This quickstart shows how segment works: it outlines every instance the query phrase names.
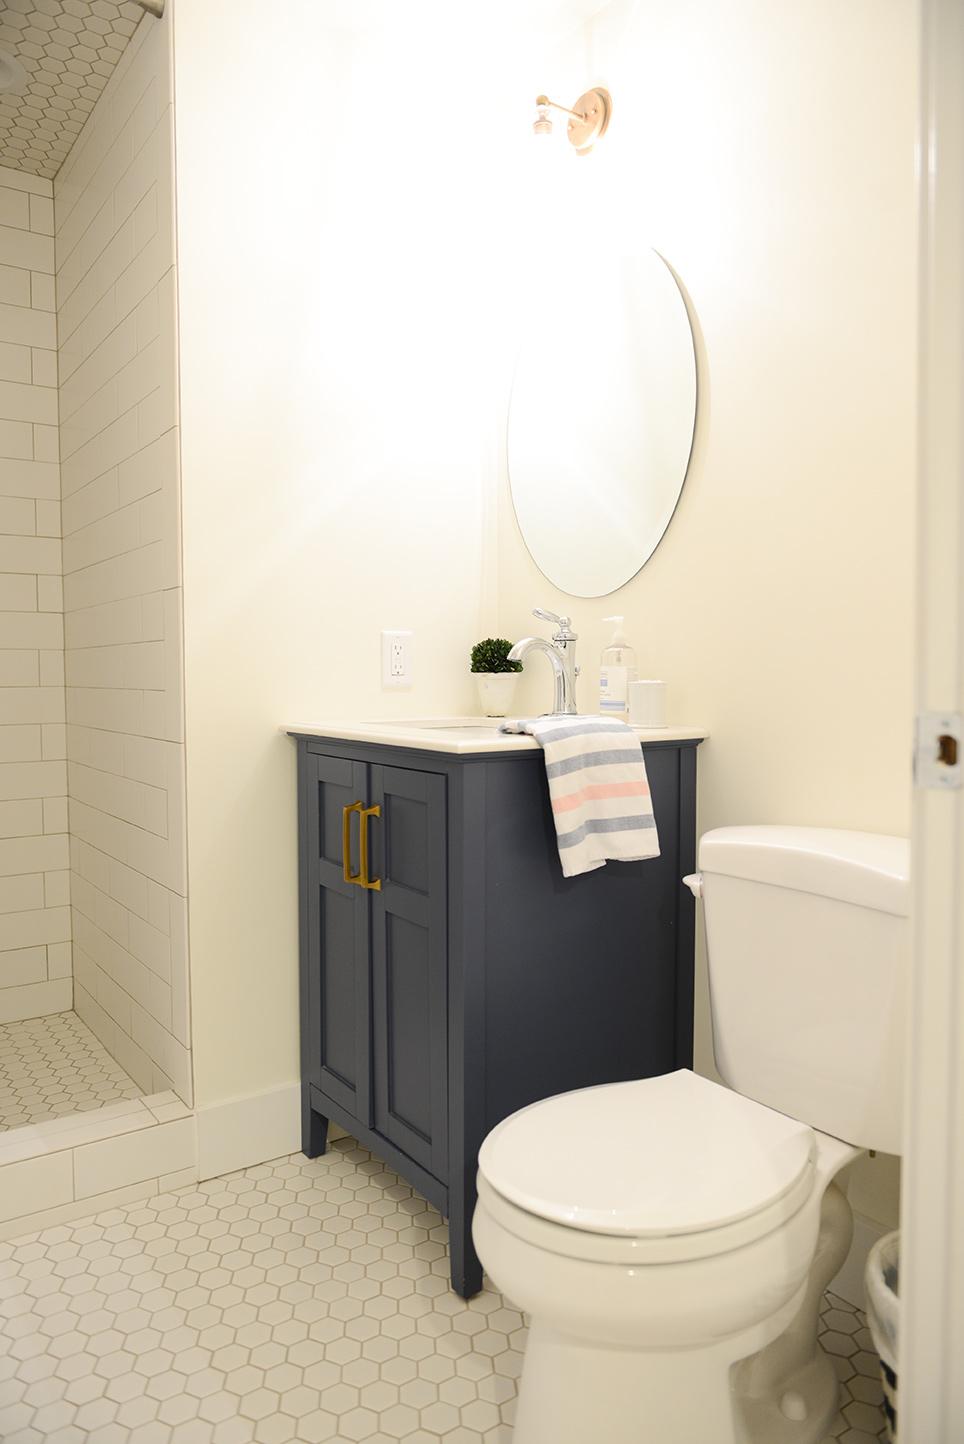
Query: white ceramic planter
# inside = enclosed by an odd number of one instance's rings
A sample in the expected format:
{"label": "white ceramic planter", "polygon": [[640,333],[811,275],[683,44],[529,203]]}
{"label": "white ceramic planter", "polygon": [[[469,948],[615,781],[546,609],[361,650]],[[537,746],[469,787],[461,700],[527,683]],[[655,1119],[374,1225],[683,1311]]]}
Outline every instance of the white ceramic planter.
{"label": "white ceramic planter", "polygon": [[504,717],[511,710],[518,676],[516,673],[472,673],[475,678],[482,712],[487,716]]}

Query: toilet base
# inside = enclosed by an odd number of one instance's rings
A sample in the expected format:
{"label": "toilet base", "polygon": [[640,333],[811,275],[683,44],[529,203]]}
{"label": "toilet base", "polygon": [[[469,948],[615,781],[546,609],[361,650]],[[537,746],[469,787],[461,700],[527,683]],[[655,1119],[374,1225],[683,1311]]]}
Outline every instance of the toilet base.
{"label": "toilet base", "polygon": [[[666,1444],[749,1444],[757,1437],[743,1435],[741,1413],[733,1388],[734,1362],[760,1346],[762,1330],[759,1326],[723,1340],[714,1347],[672,1350],[595,1347],[583,1341],[565,1337],[534,1321],[530,1326],[512,1444]],[[766,1333],[783,1326],[797,1314],[801,1302],[798,1295],[779,1315],[765,1322]]]}
{"label": "toilet base", "polygon": [[699,1388],[694,1388],[694,1361],[690,1353],[638,1353],[632,1350],[594,1349],[552,1334],[550,1330],[531,1326],[529,1336],[512,1444],[587,1444],[594,1440],[612,1444],[662,1444],[669,1440],[699,1440],[701,1444],[733,1444],[732,1424],[728,1430],[723,1421],[732,1416],[728,1361],[711,1358],[701,1361]]}
{"label": "toilet base", "polygon": [[[783,1380],[783,1392],[780,1398],[742,1400],[738,1410],[738,1439],[741,1444],[817,1444],[826,1437],[837,1413],[839,1388],[837,1376],[831,1361],[818,1347],[818,1352],[802,1370]],[[805,1417],[789,1418],[780,1405],[795,1411],[794,1406],[804,1405]]]}
{"label": "toilet base", "polygon": [[853,1218],[849,1203],[837,1185],[831,1181],[823,1194],[817,1245],[799,1310],[785,1331],[760,1352],[743,1360],[734,1371],[733,1385],[738,1399],[738,1438],[749,1444],[817,1444],[826,1437],[837,1410],[839,1389],[836,1371],[817,1340],[819,1311],[826,1288],[845,1260],[852,1240]]}

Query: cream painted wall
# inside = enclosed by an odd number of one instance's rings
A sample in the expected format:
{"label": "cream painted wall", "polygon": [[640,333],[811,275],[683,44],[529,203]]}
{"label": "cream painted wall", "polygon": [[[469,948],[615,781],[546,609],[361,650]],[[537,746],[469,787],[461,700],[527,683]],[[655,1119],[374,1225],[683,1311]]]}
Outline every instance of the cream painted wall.
{"label": "cream painted wall", "polygon": [[[700,392],[697,443],[679,509],[661,546],[639,577],[613,596],[587,601],[564,597],[539,574],[521,542],[503,478],[499,538],[499,620],[507,636],[531,631],[530,606],[570,609],[581,639],[581,706],[593,711],[606,615],[624,611],[643,674],[669,680],[671,721],[703,723],[712,734],[700,753],[699,826],[752,822],[793,822],[897,833],[909,831],[915,358],[917,18],[914,0],[822,0],[791,6],[744,0],[723,7],[702,0],[619,2],[599,16],[586,38],[586,80],[611,88],[615,116],[606,143],[555,199],[564,230],[576,227],[591,165],[596,220],[659,250],[682,279],[695,322]],[[850,1195],[859,1210],[882,1220],[896,1219],[896,1166],[883,1159],[860,1170]],[[536,658],[524,693],[531,707],[546,706],[549,682]],[[700,1066],[712,1069],[704,982],[698,1012]]]}
{"label": "cream painted wall", "polygon": [[[467,39],[387,24],[368,34],[325,27],[337,9],[309,0],[286,0],[271,10],[272,63],[266,58],[262,4],[235,0],[175,8],[190,918],[197,1101],[201,1108],[297,1079],[297,931],[294,745],[279,728],[337,716],[429,714],[473,709],[466,650],[479,635],[484,599],[486,525],[475,378],[486,360],[469,342],[478,331],[487,219],[477,212],[475,140],[456,126],[430,135],[416,100],[442,74],[441,112],[455,114]],[[415,630],[415,684],[407,691],[383,691],[380,679],[380,628]]]}
{"label": "cream painted wall", "polygon": [[[529,632],[531,605],[570,605],[581,636],[583,705],[592,706],[605,614],[625,609],[644,671],[670,679],[673,717],[712,729],[701,759],[700,826],[759,819],[903,831],[908,821],[914,325],[914,157],[916,38],[914,0],[817,0],[808,6],[644,0],[607,7],[589,30],[572,27],[598,4],[469,7],[286,2],[272,10],[273,70],[254,0],[212,0],[175,9],[185,563],[189,871],[197,1098],[202,1107],[296,1079],[296,926],[293,750],[278,726],[327,716],[450,711],[475,706],[463,669],[466,645],[483,631]],[[516,531],[504,480],[502,423],[530,278],[551,252],[592,265],[594,238],[609,232],[662,250],[685,283],[697,333],[701,394],[696,455],[675,521],[651,563],[618,597],[578,603],[555,592],[531,563]],[[590,81],[609,84],[617,103],[611,136],[589,163],[523,142],[536,90],[572,97]],[[406,694],[380,690],[377,632],[396,625],[416,629],[417,684]],[[874,1168],[857,1206],[886,1218],[892,1206]],[[536,662],[523,696],[544,706],[549,679]],[[709,1067],[704,996],[700,1014],[701,1064]]]}

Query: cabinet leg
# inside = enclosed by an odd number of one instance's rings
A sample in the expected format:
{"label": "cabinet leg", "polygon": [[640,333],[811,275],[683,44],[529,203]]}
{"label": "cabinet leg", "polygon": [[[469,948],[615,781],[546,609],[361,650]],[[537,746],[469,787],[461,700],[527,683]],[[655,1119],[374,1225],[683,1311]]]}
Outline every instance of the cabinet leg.
{"label": "cabinet leg", "polygon": [[449,1225],[451,1280],[453,1291],[463,1298],[468,1299],[481,1291],[483,1282],[483,1269],[474,1247],[471,1231],[471,1224],[474,1199],[468,1213],[463,1212],[450,1216]]}
{"label": "cabinet leg", "polygon": [[314,1158],[325,1154],[327,1147],[327,1139],[329,1120],[318,1113],[306,1102],[302,1111],[302,1151],[309,1158]]}

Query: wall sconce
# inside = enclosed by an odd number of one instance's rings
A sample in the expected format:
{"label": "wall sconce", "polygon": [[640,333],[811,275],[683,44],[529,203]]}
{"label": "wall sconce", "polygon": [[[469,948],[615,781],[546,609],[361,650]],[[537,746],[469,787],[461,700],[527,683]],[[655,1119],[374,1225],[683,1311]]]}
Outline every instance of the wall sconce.
{"label": "wall sconce", "polygon": [[612,111],[612,101],[609,92],[602,88],[593,88],[578,98],[571,109],[550,100],[546,95],[539,95],[536,100],[536,117],[533,123],[533,131],[535,135],[552,134],[552,120],[549,113],[553,108],[568,115],[567,132],[569,141],[579,155],[589,154],[597,140],[605,134]]}

